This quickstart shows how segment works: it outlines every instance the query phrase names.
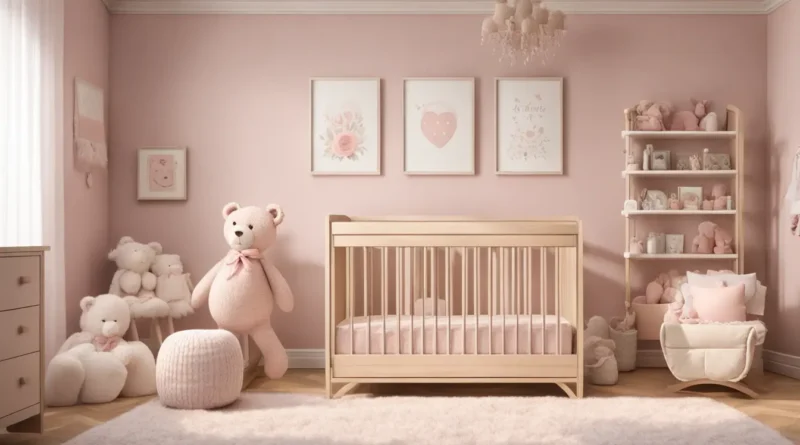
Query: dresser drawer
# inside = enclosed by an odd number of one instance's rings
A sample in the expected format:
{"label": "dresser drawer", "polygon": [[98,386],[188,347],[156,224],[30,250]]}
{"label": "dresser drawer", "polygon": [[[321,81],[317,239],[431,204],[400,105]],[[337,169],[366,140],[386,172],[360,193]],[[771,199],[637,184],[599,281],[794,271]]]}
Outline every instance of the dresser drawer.
{"label": "dresser drawer", "polygon": [[40,301],[40,256],[20,256],[18,257],[6,257],[0,258],[0,311],[29,306],[38,305]]}
{"label": "dresser drawer", "polygon": [[39,351],[40,347],[40,336],[39,325],[40,321],[39,306],[31,307],[0,312],[0,361],[14,357]]}
{"label": "dresser drawer", "polygon": [[33,405],[40,403],[40,356],[38,352],[0,362],[0,399],[0,416],[5,416]]}

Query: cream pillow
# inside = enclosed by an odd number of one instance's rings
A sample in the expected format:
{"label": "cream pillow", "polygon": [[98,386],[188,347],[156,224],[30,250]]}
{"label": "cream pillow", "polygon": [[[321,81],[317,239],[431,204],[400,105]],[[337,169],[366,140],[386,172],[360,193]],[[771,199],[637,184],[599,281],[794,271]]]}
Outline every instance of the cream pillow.
{"label": "cream pillow", "polygon": [[717,282],[722,281],[724,285],[730,287],[743,283],[745,287],[745,303],[755,296],[757,291],[757,279],[755,273],[741,275],[724,271],[717,272],[709,270],[707,275],[700,274],[688,271],[687,274],[687,280],[689,285],[695,287],[716,287]]}
{"label": "cream pillow", "polygon": [[740,283],[730,287],[712,288],[691,286],[694,309],[700,320],[714,322],[739,322],[746,321],[746,310],[744,298],[745,284]]}

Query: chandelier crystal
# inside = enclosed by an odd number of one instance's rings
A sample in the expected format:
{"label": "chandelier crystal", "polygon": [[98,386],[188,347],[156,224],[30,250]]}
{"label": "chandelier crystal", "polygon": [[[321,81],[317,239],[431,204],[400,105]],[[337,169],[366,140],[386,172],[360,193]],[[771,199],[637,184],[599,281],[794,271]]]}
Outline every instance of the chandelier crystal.
{"label": "chandelier crystal", "polygon": [[531,0],[495,0],[494,14],[484,19],[482,23],[482,45],[488,43],[495,46],[495,53],[500,52],[500,61],[509,60],[512,65],[521,59],[525,65],[538,58],[543,65],[552,57],[566,33],[564,12],[558,11],[551,11],[543,5],[541,1]]}

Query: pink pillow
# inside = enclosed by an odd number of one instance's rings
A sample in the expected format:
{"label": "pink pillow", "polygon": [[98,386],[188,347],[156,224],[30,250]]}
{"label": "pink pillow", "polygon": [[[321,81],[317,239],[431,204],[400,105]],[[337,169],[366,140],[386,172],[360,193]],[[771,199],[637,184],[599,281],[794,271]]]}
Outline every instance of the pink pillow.
{"label": "pink pillow", "polygon": [[740,283],[734,286],[709,288],[691,286],[691,290],[693,302],[693,307],[702,321],[721,322],[746,321],[745,288],[744,283]]}

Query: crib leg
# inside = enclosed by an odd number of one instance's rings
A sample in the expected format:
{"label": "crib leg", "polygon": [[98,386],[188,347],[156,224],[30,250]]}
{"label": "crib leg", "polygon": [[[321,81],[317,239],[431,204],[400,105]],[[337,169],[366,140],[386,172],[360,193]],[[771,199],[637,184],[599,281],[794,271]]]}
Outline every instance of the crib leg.
{"label": "crib leg", "polygon": [[356,382],[345,383],[335,394],[333,394],[332,398],[339,398],[343,397],[354,390],[360,385]]}
{"label": "crib leg", "polygon": [[[562,383],[560,382],[556,384],[571,398],[582,398],[582,386],[577,384],[576,385],[576,391],[572,391],[574,390],[566,383]],[[580,393],[580,396],[577,394]]]}

